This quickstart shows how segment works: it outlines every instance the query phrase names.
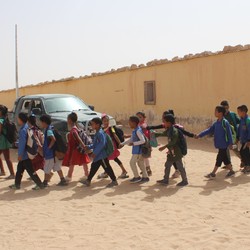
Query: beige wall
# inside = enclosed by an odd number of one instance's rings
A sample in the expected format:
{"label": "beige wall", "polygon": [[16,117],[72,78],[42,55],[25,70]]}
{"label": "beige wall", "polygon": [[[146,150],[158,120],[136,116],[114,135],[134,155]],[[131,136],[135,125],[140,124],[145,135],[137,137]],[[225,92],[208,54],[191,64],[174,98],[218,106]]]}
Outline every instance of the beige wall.
{"label": "beige wall", "polygon": [[[181,118],[181,122],[185,124],[187,128],[197,130],[206,127],[213,117],[214,107],[223,99],[229,100],[233,111],[239,105],[244,103],[250,106],[249,96],[250,90],[250,50],[246,50],[237,52],[215,55],[163,64],[150,67],[141,68],[94,77],[77,79],[72,81],[60,82],[46,84],[26,87],[20,89],[20,95],[47,93],[68,93],[76,95],[80,97],[86,102],[95,106],[96,110],[108,113],[116,117],[117,120],[126,120],[129,116],[137,111],[142,110],[147,112],[150,123],[159,121],[163,111],[170,108],[175,110],[177,116]],[[157,101],[156,105],[144,105],[144,81],[155,80]],[[15,90],[9,90],[0,92],[0,98],[1,102],[11,108],[15,99]]]}

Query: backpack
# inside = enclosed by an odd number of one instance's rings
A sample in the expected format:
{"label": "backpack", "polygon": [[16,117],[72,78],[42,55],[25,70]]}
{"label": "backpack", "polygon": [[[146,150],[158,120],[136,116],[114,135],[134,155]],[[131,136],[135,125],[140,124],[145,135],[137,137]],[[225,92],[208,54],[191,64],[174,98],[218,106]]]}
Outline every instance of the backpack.
{"label": "backpack", "polygon": [[106,138],[106,142],[105,149],[107,156],[108,157],[112,155],[114,151],[113,141],[112,140],[110,136],[106,133],[105,132]]}
{"label": "backpack", "polygon": [[[234,126],[229,123],[230,128],[232,133],[233,144],[235,144],[237,140],[237,134],[235,130]],[[226,119],[223,119],[222,122],[223,130],[224,128],[225,132],[226,142],[228,142],[229,138],[228,140],[228,136],[226,126]]]}
{"label": "backpack", "polygon": [[188,152],[187,147],[187,143],[186,138],[181,130],[182,129],[179,129],[177,128],[179,140],[179,144],[178,146],[180,147],[182,155],[185,156],[186,156]]}
{"label": "backpack", "polygon": [[147,158],[151,157],[152,148],[150,142],[148,138],[143,134],[143,135],[145,139],[145,143],[141,145],[142,155],[143,158]]}
{"label": "backpack", "polygon": [[114,134],[112,130],[112,128],[114,129],[115,133],[119,139],[121,143],[125,141],[124,134],[123,130],[121,128],[114,126],[113,127],[109,127],[109,131],[112,138],[115,140],[117,148],[119,145],[119,144],[116,140],[114,136]]}
{"label": "backpack", "polygon": [[6,130],[6,134],[3,134],[6,138],[10,144],[12,144],[16,142],[17,138],[17,129],[15,124],[7,120],[5,120],[3,124],[3,126]]}
{"label": "backpack", "polygon": [[38,153],[38,146],[37,139],[35,133],[35,131],[31,128],[30,127],[27,131],[27,138],[26,149],[29,159],[33,160],[37,155]]}
{"label": "backpack", "polygon": [[[93,142],[91,137],[82,129],[83,130],[81,130],[78,132],[79,136],[84,144],[84,145],[88,146],[92,144]],[[77,149],[81,154],[85,154],[86,153],[84,148],[83,148],[81,144],[80,143],[77,147]]]}
{"label": "backpack", "polygon": [[53,130],[54,136],[56,140],[56,141],[53,148],[55,153],[55,155],[59,160],[63,160],[64,157],[67,150],[67,147],[65,141],[64,141],[62,136],[60,132],[58,130],[54,129]]}

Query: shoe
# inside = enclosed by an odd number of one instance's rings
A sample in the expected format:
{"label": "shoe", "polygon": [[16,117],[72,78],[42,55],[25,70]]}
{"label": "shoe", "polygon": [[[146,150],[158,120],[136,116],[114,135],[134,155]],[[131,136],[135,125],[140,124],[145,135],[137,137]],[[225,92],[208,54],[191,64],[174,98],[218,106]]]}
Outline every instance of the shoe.
{"label": "shoe", "polygon": [[66,175],[65,179],[67,183],[70,183],[72,180],[72,178],[67,176]]}
{"label": "shoe", "polygon": [[231,170],[230,170],[225,177],[226,178],[227,178],[231,177],[235,175],[235,171]]}
{"label": "shoe", "polygon": [[243,174],[244,172],[245,174],[250,172],[250,167],[249,166],[245,166],[243,170]]}
{"label": "shoe", "polygon": [[10,184],[9,188],[15,190],[19,190],[20,188],[20,186],[16,186],[15,184],[11,185]]}
{"label": "shoe", "polygon": [[1,176],[6,176],[6,173],[5,172],[1,172],[0,175]]}
{"label": "shoe", "polygon": [[81,182],[86,180],[87,178],[87,176],[84,176],[80,178],[78,182],[80,182],[81,184]]}
{"label": "shoe", "polygon": [[123,173],[118,177],[120,179],[124,179],[129,178],[129,174],[128,176],[127,172]]}
{"label": "shoe", "polygon": [[37,184],[36,186],[31,189],[35,191],[43,189],[46,187],[44,185],[38,186]]}
{"label": "shoe", "polygon": [[64,180],[66,179],[62,180],[56,185],[59,186],[67,186],[68,184],[66,180]]}
{"label": "shoe", "polygon": [[105,187],[110,188],[111,188],[115,186],[118,186],[118,182],[117,181],[113,181],[110,183]]}
{"label": "shoe", "polygon": [[130,182],[130,183],[135,184],[133,183],[137,183],[141,181],[141,177],[135,177],[131,179]]}
{"label": "shoe", "polygon": [[106,173],[102,173],[98,175],[97,178],[98,179],[103,179],[108,178],[108,175]]}
{"label": "shoe", "polygon": [[11,175],[7,177],[6,176],[5,180],[10,180],[15,179],[15,175]]}
{"label": "shoe", "polygon": [[89,187],[91,184],[92,183],[88,180],[83,181],[81,182],[84,186]]}
{"label": "shoe", "polygon": [[163,179],[162,180],[158,180],[157,183],[163,185],[168,185],[169,184],[167,180]]}
{"label": "shoe", "polygon": [[184,180],[182,181],[175,186],[183,187],[188,185],[188,181],[186,180]]}
{"label": "shoe", "polygon": [[151,180],[147,177],[145,178],[141,178],[141,181],[140,179],[139,184],[141,184],[149,182]]}
{"label": "shoe", "polygon": [[179,170],[176,170],[173,174],[171,178],[174,179],[179,178],[180,177],[180,173]]}
{"label": "shoe", "polygon": [[216,174],[211,173],[206,175],[203,177],[210,179],[217,177],[216,176]]}

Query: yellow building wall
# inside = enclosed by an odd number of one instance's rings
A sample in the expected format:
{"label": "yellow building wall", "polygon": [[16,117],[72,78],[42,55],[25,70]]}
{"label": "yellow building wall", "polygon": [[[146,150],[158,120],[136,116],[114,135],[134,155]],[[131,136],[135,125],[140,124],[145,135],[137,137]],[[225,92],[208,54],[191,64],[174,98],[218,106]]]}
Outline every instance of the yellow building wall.
{"label": "yellow building wall", "polygon": [[[232,109],[235,110],[238,105],[245,104],[250,106],[250,50],[221,54],[169,63],[119,72],[88,78],[81,78],[63,82],[57,82],[24,87],[20,89],[20,95],[48,93],[64,93],[76,95],[83,99],[86,103],[94,105],[97,111],[104,112],[112,115],[119,121],[125,121],[131,115],[138,111],[144,110],[148,117],[150,123],[159,122],[162,112],[167,109],[174,109],[176,115],[185,126],[196,131],[205,127],[210,123],[213,118],[214,107],[219,104],[221,100],[225,99],[229,101]],[[149,81],[153,79],[156,83],[156,105],[144,105],[144,81]],[[0,101],[11,109],[15,100],[15,90],[0,91]]]}

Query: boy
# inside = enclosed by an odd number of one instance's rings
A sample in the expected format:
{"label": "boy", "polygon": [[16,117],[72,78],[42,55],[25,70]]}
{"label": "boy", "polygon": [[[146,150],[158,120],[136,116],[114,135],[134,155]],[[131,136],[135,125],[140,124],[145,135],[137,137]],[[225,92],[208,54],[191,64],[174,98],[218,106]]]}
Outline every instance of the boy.
{"label": "boy", "polygon": [[163,120],[164,126],[166,130],[162,133],[156,133],[156,136],[167,136],[168,138],[168,144],[159,148],[159,151],[163,151],[168,148],[167,162],[166,160],[165,167],[165,174],[163,179],[162,180],[158,180],[157,183],[164,185],[168,185],[169,183],[169,178],[170,172],[172,165],[176,164],[176,166],[180,173],[182,178],[182,181],[176,185],[182,187],[188,185],[188,182],[186,173],[182,160],[183,156],[179,144],[179,132],[177,128],[175,128],[175,119],[173,115],[169,114],[163,117]]}
{"label": "boy", "polygon": [[217,106],[215,109],[215,117],[218,118],[216,122],[209,128],[200,133],[196,138],[201,138],[207,135],[214,135],[214,142],[215,148],[219,149],[218,153],[215,166],[213,170],[210,174],[209,174],[204,177],[210,179],[216,177],[216,173],[219,167],[221,167],[222,163],[226,164],[226,169],[230,169],[226,176],[226,178],[233,176],[235,173],[233,170],[231,162],[229,148],[232,148],[233,143],[232,132],[231,128],[229,123],[224,117],[226,111],[224,107],[222,106]]}
{"label": "boy", "polygon": [[66,186],[67,184],[62,171],[61,168],[61,161],[59,160],[55,157],[54,146],[56,142],[56,141],[51,124],[51,117],[48,115],[42,115],[40,118],[41,126],[45,131],[44,136],[43,155],[44,153],[45,162],[44,171],[45,175],[43,185],[44,183],[44,187],[48,187],[48,183],[51,177],[51,173],[52,171],[57,172],[60,178],[60,182],[56,185],[61,186]]}
{"label": "boy", "polygon": [[229,109],[229,105],[228,101],[224,100],[225,101],[222,101],[220,105],[224,107],[225,109],[225,114],[224,116],[227,121],[234,127],[236,133],[238,130],[238,125],[240,124],[240,120],[236,113],[230,111]]}
{"label": "boy", "polygon": [[10,186],[8,186],[12,189],[20,189],[21,181],[25,170],[27,171],[31,179],[36,183],[36,187],[32,189],[35,190],[43,189],[43,185],[39,177],[33,169],[31,160],[28,157],[27,151],[26,151],[28,124],[27,125],[28,118],[26,114],[21,112],[18,116],[18,123],[21,127],[19,131],[18,155],[18,163],[17,170],[15,178],[15,184]]}
{"label": "boy", "polygon": [[237,108],[237,109],[239,117],[241,118],[239,127],[237,139],[239,139],[241,144],[242,144],[240,151],[242,161],[244,165],[244,169],[243,172],[250,172],[250,118],[247,113],[248,111],[248,109],[246,105],[242,105]]}
{"label": "boy", "polygon": [[93,144],[85,147],[86,151],[91,149],[93,152],[92,156],[93,160],[88,178],[84,181],[82,181],[82,184],[86,186],[90,186],[91,182],[92,179],[100,167],[101,166],[102,166],[106,174],[110,177],[112,181],[111,183],[107,185],[107,189],[118,185],[116,178],[116,177],[111,166],[109,162],[108,157],[106,150],[107,140],[107,136],[106,134],[101,127],[102,127],[102,120],[99,118],[93,118],[91,122],[92,129],[96,131],[96,133],[94,139]]}
{"label": "boy", "polygon": [[[127,145],[132,146],[132,157],[130,161],[130,165],[134,176],[130,181],[130,183],[140,183],[140,184],[144,183],[149,182],[148,174],[144,163],[144,159],[142,156],[142,150],[141,145],[142,145],[146,142],[141,128],[139,125],[140,121],[138,117],[136,116],[131,116],[129,119],[129,125],[131,129],[133,129],[132,135],[130,139],[122,143],[121,142],[121,146]],[[142,173],[142,179],[139,175],[139,174],[137,166],[138,165]]]}

